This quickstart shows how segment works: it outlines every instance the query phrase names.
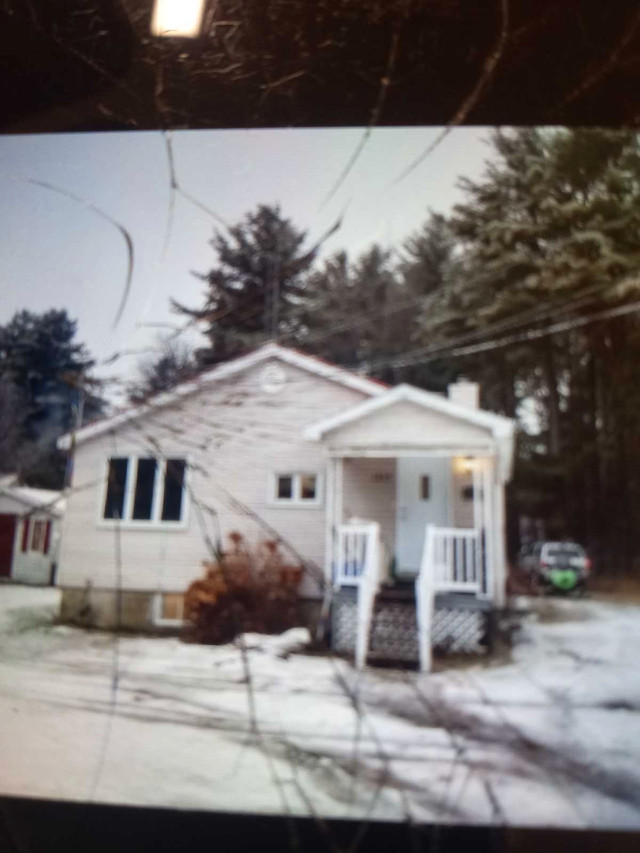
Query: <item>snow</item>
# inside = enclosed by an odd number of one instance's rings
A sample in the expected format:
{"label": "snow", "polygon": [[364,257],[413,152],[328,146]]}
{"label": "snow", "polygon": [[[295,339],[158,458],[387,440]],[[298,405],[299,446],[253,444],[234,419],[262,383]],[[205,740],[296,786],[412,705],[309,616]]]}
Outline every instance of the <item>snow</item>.
{"label": "snow", "polygon": [[358,674],[348,661],[304,652],[311,639],[304,628],[277,637],[246,634],[241,643],[212,647],[185,644],[176,638],[120,637],[53,624],[60,594],[56,590],[2,585],[0,591],[0,793],[182,808],[400,820],[406,819],[539,826],[640,828],[640,669],[635,662],[640,641],[640,607],[596,601],[520,601],[535,611],[525,618],[510,660],[462,667],[445,664],[432,675],[372,668]]}

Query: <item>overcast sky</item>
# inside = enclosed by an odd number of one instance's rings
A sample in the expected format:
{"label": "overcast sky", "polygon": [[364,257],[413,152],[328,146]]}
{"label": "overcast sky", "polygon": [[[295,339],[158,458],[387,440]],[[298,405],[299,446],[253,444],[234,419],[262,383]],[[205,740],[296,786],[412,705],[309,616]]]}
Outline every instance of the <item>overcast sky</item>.
{"label": "overcast sky", "polygon": [[[203,284],[191,275],[191,270],[206,272],[215,260],[209,243],[216,223],[178,195],[167,249],[163,256],[169,204],[168,164],[164,140],[158,132],[125,133],[0,137],[0,155],[2,264],[0,268],[0,324],[24,307],[35,312],[64,307],[79,323],[79,336],[99,361],[124,348],[142,349],[152,344],[158,332],[143,324],[181,321],[169,309],[170,296],[197,307],[203,303]],[[342,229],[326,243],[325,253],[344,248],[355,255],[374,242],[394,248],[424,221],[428,208],[445,213],[462,197],[455,186],[460,176],[479,177],[488,153],[486,128],[458,128],[409,176],[392,187],[395,178],[439,133],[437,128],[375,129],[355,168],[330,202],[322,204],[361,137],[360,129],[216,131],[183,131],[173,135],[177,177],[183,187],[231,224],[259,203],[280,203],[283,213],[308,232],[310,241],[319,237],[346,208]],[[28,182],[28,178],[45,181],[85,199],[125,225],[135,243],[135,266],[131,294],[122,321],[112,328],[126,277],[127,253],[119,231],[75,201]],[[101,375],[131,375],[136,359],[131,357],[99,371]]]}

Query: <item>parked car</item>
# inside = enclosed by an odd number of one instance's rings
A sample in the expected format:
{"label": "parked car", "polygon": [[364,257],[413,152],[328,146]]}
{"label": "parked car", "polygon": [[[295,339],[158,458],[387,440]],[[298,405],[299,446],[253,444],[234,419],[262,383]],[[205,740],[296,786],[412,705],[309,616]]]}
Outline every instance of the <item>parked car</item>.
{"label": "parked car", "polygon": [[562,542],[535,542],[523,547],[518,556],[518,568],[530,578],[532,588],[537,591],[583,594],[586,590],[588,578],[591,567],[591,562],[583,547],[573,542],[560,541]]}

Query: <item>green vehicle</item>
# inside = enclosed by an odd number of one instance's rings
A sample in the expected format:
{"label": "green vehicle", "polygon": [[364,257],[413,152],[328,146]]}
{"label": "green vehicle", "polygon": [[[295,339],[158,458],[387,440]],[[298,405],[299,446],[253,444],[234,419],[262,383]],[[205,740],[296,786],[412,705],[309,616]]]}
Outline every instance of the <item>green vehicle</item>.
{"label": "green vehicle", "polygon": [[532,589],[546,593],[571,594],[585,594],[591,563],[584,549],[578,544],[571,542],[535,542],[523,547],[518,557],[518,566],[521,571],[529,576]]}

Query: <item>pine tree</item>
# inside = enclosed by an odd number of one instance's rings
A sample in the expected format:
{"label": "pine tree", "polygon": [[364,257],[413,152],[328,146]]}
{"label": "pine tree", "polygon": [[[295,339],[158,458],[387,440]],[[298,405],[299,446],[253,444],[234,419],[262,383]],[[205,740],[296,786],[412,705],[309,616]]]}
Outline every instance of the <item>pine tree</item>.
{"label": "pine tree", "polygon": [[64,458],[56,449],[56,439],[71,429],[75,421],[74,407],[81,393],[84,399],[84,420],[92,419],[102,412],[105,403],[88,388],[93,387],[87,375],[94,363],[83,344],[76,342],[77,325],[64,310],[51,310],[41,314],[24,311],[18,312],[7,325],[0,327],[0,382],[4,383],[4,397],[12,399],[20,412],[19,423],[14,423],[12,430],[15,453],[12,460],[5,460],[4,467],[10,466],[28,485],[61,488],[64,474]]}
{"label": "pine tree", "polygon": [[[467,199],[455,209],[450,225],[462,251],[461,274],[456,276],[447,299],[459,332],[498,338],[502,330],[542,328],[554,320],[583,317],[640,297],[640,152],[638,136],[630,131],[591,129],[570,130],[526,130],[493,134],[493,157],[482,180],[460,182]],[[633,532],[639,521],[637,436],[640,432],[638,382],[632,367],[638,356],[638,315],[602,321],[589,326],[458,361],[458,367],[483,382],[485,401],[512,415],[524,399],[535,402],[540,434],[521,438],[514,490],[517,509],[544,515],[557,532],[577,536],[592,545],[604,564],[630,567],[639,555]]]}
{"label": "pine tree", "polygon": [[226,233],[216,232],[211,244],[217,256],[217,263],[208,273],[197,276],[208,284],[204,307],[200,309],[189,309],[174,301],[174,307],[182,313],[206,322],[210,347],[198,354],[203,363],[215,363],[229,358],[269,337],[276,338],[285,333],[290,333],[304,295],[303,277],[313,264],[315,249],[304,249],[305,233],[297,230],[288,219],[282,217],[279,206],[260,205]]}
{"label": "pine tree", "polygon": [[137,378],[127,386],[127,395],[130,403],[139,404],[147,400],[151,396],[168,391],[181,382],[193,377],[197,370],[196,360],[190,348],[180,342],[166,338],[158,340],[158,353],[153,357],[145,358],[139,362],[137,370]]}

